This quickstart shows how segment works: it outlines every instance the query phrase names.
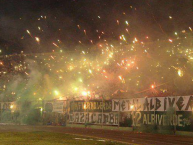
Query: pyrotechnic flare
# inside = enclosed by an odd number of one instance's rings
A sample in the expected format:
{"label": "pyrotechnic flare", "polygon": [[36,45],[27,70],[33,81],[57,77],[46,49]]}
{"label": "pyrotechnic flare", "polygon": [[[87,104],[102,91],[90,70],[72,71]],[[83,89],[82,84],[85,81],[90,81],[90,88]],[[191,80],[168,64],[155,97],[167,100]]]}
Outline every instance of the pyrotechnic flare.
{"label": "pyrotechnic flare", "polygon": [[178,69],[178,73],[179,77],[182,77],[183,75],[183,71],[180,69]]}
{"label": "pyrotechnic flare", "polygon": [[53,43],[53,45],[59,48],[59,46],[57,44]]}
{"label": "pyrotechnic flare", "polygon": [[117,20],[117,25],[119,25],[119,20]]}
{"label": "pyrotechnic flare", "polygon": [[84,34],[86,35],[86,30],[84,30]]}
{"label": "pyrotechnic flare", "polygon": [[129,26],[129,22],[127,21],[125,21],[126,25]]}
{"label": "pyrotechnic flare", "polygon": [[29,35],[33,38],[29,30],[26,30]]}
{"label": "pyrotechnic flare", "polygon": [[172,43],[174,41],[172,39],[168,39],[170,40],[168,41]]}
{"label": "pyrotechnic flare", "polygon": [[39,44],[40,43],[40,39],[37,37],[35,37],[35,39],[38,43]]}

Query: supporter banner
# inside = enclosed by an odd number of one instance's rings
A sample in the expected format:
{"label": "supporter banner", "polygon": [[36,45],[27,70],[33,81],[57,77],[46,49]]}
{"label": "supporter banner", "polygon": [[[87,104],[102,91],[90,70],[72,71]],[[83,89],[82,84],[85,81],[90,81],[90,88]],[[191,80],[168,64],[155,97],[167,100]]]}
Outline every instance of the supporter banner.
{"label": "supporter banner", "polygon": [[63,113],[64,112],[64,108],[66,105],[65,106],[66,102],[67,101],[62,101],[56,100],[58,101],[49,101],[45,103],[45,107],[44,107],[46,112],[52,112]]}
{"label": "supporter banner", "polygon": [[104,125],[118,125],[118,113],[111,112],[109,113],[105,113],[91,112],[93,113],[89,112],[75,112],[70,114],[69,122],[74,123],[83,123],[98,124],[102,124],[102,121]]}
{"label": "supporter banner", "polygon": [[64,111],[64,101],[57,101],[53,103],[53,112],[63,113]]}
{"label": "supporter banner", "polygon": [[105,112],[111,112],[112,110],[112,102],[111,100],[107,101],[106,100],[102,102],[102,100],[91,100],[87,101],[71,101],[70,104],[70,112],[84,112],[86,110],[88,112],[102,112],[102,110]]}
{"label": "supporter banner", "polygon": [[[173,127],[173,129],[175,125],[177,130],[191,131],[193,128],[193,121],[192,112],[187,112],[189,111],[184,112],[180,111],[181,112],[176,112],[173,110],[169,110],[171,111],[163,112],[141,111],[125,112],[123,112],[127,114],[125,115],[122,114],[122,118],[121,122],[123,123],[123,122],[127,123],[129,121],[127,120],[132,120],[130,126],[137,126],[141,127],[150,125],[154,125],[159,126],[163,129],[164,128]],[[124,115],[124,119],[123,117]]]}
{"label": "supporter banner", "polygon": [[166,111],[170,108],[175,108],[177,112],[178,111],[192,111],[193,107],[193,96],[178,96],[174,97],[161,97],[143,98],[124,99],[113,99],[112,102],[112,111],[150,111]]}

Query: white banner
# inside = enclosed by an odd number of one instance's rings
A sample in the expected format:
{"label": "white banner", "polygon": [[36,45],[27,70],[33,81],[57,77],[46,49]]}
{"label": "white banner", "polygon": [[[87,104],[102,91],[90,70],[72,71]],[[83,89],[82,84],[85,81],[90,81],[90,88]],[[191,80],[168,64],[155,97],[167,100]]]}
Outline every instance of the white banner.
{"label": "white banner", "polygon": [[53,103],[53,111],[51,112],[63,113],[64,109],[63,106],[64,108],[64,101],[57,101]]}
{"label": "white banner", "polygon": [[102,124],[102,121],[104,125],[118,125],[118,113],[111,112],[107,113],[93,112],[75,112],[70,114],[70,120],[68,121],[75,123],[85,123],[98,124]]}
{"label": "white banner", "polygon": [[175,108],[177,112],[178,111],[193,111],[193,96],[174,96],[176,97],[170,96],[172,97],[160,97],[142,98],[124,99],[113,99],[112,102],[112,111],[122,111],[120,112],[129,111],[166,111],[170,108]]}

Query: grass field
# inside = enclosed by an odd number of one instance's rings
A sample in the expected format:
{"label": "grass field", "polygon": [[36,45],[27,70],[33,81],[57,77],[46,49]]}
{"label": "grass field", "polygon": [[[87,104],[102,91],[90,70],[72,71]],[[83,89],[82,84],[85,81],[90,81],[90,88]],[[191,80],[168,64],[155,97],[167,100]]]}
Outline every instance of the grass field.
{"label": "grass field", "polygon": [[19,132],[9,133],[11,132],[7,133],[0,133],[0,145],[122,145],[122,144],[101,139],[91,138],[66,134],[49,132],[26,132],[28,133]]}

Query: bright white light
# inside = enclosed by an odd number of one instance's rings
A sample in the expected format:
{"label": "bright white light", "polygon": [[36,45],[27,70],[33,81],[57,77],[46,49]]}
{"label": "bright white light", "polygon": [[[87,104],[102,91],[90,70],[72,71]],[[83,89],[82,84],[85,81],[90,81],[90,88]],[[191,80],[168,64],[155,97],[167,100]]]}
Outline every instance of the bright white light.
{"label": "bright white light", "polygon": [[156,87],[153,85],[151,85],[151,88],[154,89]]}
{"label": "bright white light", "polygon": [[84,104],[83,108],[86,109],[86,104]]}
{"label": "bright white light", "polygon": [[54,92],[56,96],[60,94],[59,93],[56,89]]}
{"label": "bright white light", "polygon": [[82,94],[83,96],[87,96],[89,94],[85,91],[83,91]]}
{"label": "bright white light", "polygon": [[178,69],[178,74],[181,78],[183,75],[183,71],[180,69]]}

